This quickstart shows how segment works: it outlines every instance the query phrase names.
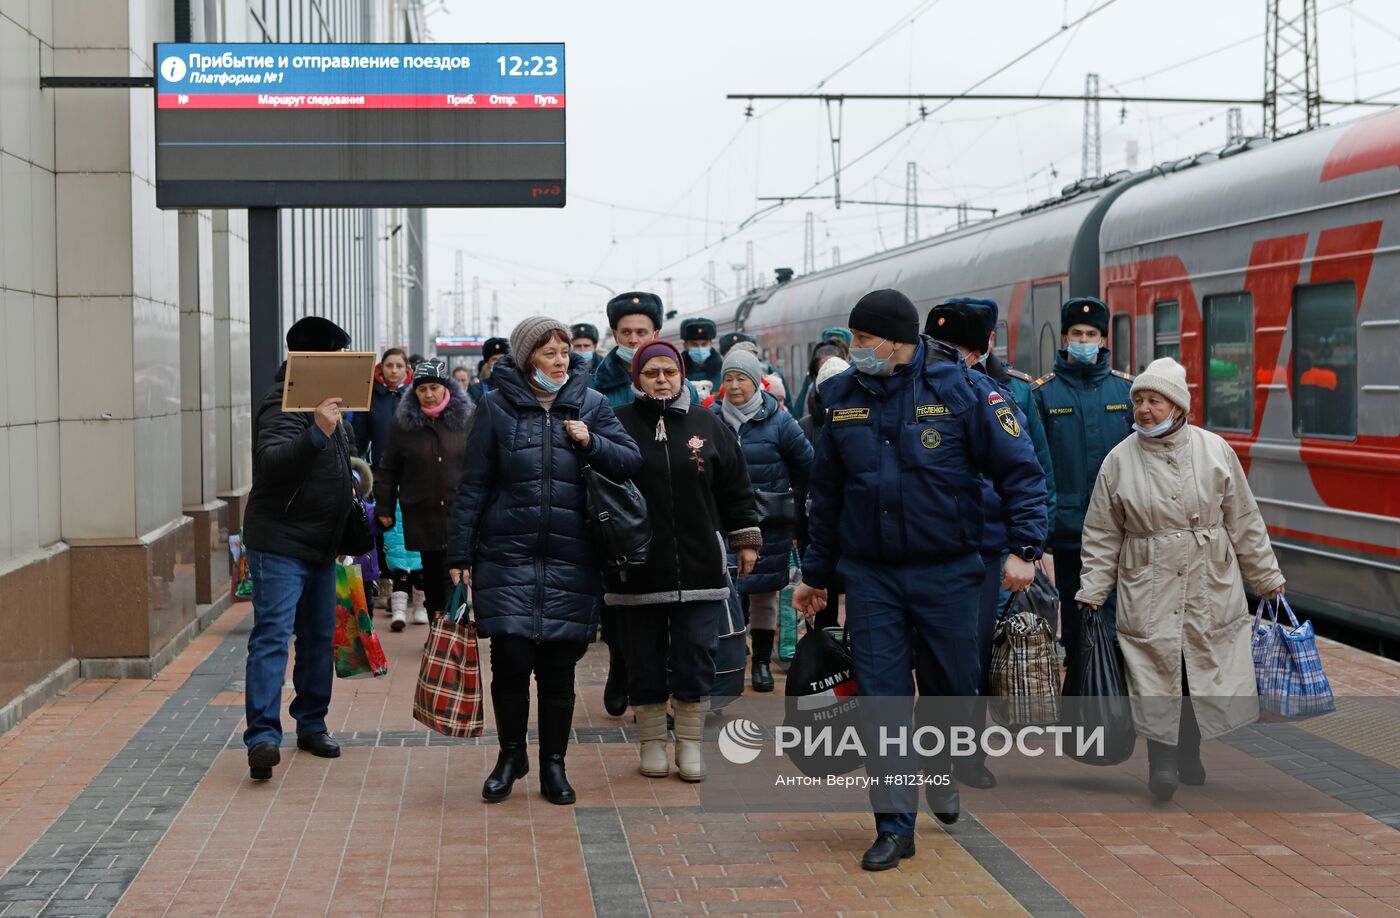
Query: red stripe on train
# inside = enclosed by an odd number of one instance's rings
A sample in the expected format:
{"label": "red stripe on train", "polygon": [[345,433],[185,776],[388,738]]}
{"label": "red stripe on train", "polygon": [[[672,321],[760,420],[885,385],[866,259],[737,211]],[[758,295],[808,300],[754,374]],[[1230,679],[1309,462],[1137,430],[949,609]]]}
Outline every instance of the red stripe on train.
{"label": "red stripe on train", "polygon": [[1269,525],[1268,529],[1271,535],[1335,547],[1400,558],[1400,549],[1353,540],[1340,538]]}

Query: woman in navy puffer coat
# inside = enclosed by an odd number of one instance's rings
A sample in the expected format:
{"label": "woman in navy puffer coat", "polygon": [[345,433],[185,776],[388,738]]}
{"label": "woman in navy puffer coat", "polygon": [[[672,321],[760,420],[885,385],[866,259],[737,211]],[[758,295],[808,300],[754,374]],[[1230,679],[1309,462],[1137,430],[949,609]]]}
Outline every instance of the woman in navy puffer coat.
{"label": "woman in navy puffer coat", "polygon": [[[796,421],[773,396],[762,390],[762,371],[756,355],[736,347],[726,357],[723,368],[725,398],[712,408],[738,435],[754,491],[771,498],[806,487],[813,459],[813,448]],[[763,543],[755,570],[738,581],[738,590],[748,598],[752,652],[752,686],[758,692],[772,692],[774,685],[770,669],[771,654],[777,625],[780,591],[788,585],[789,558],[796,532],[796,517],[790,520],[761,522]],[[796,510],[796,494],[788,499],[788,506]],[[759,500],[760,507],[773,501]]]}
{"label": "woman in navy puffer coat", "polygon": [[448,546],[449,568],[471,582],[479,634],[490,639],[492,677],[491,694],[500,740],[499,760],[483,786],[483,797],[491,803],[506,799],[515,780],[528,772],[525,747],[531,673],[538,683],[541,790],[552,803],[574,803],[575,796],[563,769],[574,704],[574,668],[594,634],[602,588],[601,568],[588,530],[580,452],[587,456],[597,471],[617,481],[629,479],[641,466],[641,454],[601,394],[589,389],[589,372],[581,357],[571,353],[569,332],[562,323],[541,316],[523,320],[510,337],[512,355],[498,363],[492,374],[493,390],[476,406]]}

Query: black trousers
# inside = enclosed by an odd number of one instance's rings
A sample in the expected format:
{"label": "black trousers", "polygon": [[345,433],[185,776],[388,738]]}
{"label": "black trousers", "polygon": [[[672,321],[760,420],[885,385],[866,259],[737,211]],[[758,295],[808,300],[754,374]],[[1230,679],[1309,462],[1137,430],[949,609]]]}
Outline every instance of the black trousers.
{"label": "black trousers", "polygon": [[397,571],[393,572],[393,589],[399,592],[409,592],[413,587],[423,590],[425,606],[431,616],[435,617],[443,612],[451,587],[450,579],[447,572],[446,550],[420,551],[421,569],[415,572]]}
{"label": "black trousers", "polygon": [[624,614],[624,645],[629,680],[628,693],[631,704],[657,704],[666,702],[670,696],[689,703],[709,698],[714,684],[719,621],[725,610],[724,600],[620,607]]}
{"label": "black trousers", "polygon": [[[525,743],[530,699],[530,676],[534,674],[542,719],[550,711],[566,712],[571,716],[575,698],[575,666],[588,647],[583,641],[540,641],[514,636],[490,637],[491,693],[498,733],[503,742]],[[545,733],[542,722],[541,737]]]}

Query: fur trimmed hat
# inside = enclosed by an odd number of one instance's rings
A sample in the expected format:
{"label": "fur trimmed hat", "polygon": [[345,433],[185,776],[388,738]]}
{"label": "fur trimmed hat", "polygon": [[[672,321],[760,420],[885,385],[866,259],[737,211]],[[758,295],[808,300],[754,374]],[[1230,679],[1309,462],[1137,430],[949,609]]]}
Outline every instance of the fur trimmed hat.
{"label": "fur trimmed hat", "polygon": [[498,355],[506,355],[510,353],[510,344],[506,338],[498,337],[491,337],[484,342],[482,352],[482,359],[483,363]]}
{"label": "fur trimmed hat", "polygon": [[570,326],[571,342],[580,339],[587,339],[592,341],[596,347],[600,339],[598,328],[594,325],[590,323],[577,323]]}
{"label": "fur trimmed hat", "polygon": [[1105,337],[1109,333],[1109,308],[1103,301],[1094,297],[1080,297],[1068,300],[1063,304],[1061,314],[1061,335],[1067,334],[1071,326],[1077,324],[1088,324],[1098,329]]}
{"label": "fur trimmed hat", "polygon": [[680,327],[680,337],[683,342],[701,339],[713,341],[718,335],[716,322],[707,318],[691,318],[683,321]]}
{"label": "fur trimmed hat", "polygon": [[935,306],[930,312],[925,325],[924,334],[936,340],[957,345],[979,354],[987,351],[989,332],[985,323],[985,311],[968,303],[950,302]]}
{"label": "fur trimmed hat", "polygon": [[611,328],[616,329],[620,320],[627,315],[638,314],[644,315],[651,319],[657,332],[662,328],[664,308],[661,298],[652,292],[630,291],[616,296],[608,302],[606,307],[607,317]]}

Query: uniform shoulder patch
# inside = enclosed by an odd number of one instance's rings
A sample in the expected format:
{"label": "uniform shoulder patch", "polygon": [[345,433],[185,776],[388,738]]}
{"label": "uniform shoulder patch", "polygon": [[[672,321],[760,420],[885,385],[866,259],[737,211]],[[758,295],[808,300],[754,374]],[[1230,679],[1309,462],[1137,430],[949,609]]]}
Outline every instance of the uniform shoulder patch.
{"label": "uniform shoulder patch", "polygon": [[1009,435],[1013,437],[1019,437],[1021,432],[1019,424],[1013,412],[1009,407],[1004,406],[996,409],[996,415],[999,423],[1003,430]]}
{"label": "uniform shoulder patch", "polygon": [[1134,376],[1124,372],[1113,369],[1110,371],[1112,376],[1130,381],[1134,380]]}
{"label": "uniform shoulder patch", "polygon": [[1033,388],[1039,388],[1055,378],[1055,374],[1052,372],[1042,377],[1036,378],[1033,383]]}
{"label": "uniform shoulder patch", "polygon": [[1007,367],[1006,370],[1007,374],[1012,378],[1029,383],[1036,381],[1029,375],[1016,369]]}
{"label": "uniform shoulder patch", "polygon": [[997,390],[993,389],[988,393],[987,401],[989,406],[993,406],[1002,405],[1005,401],[1004,397]]}

